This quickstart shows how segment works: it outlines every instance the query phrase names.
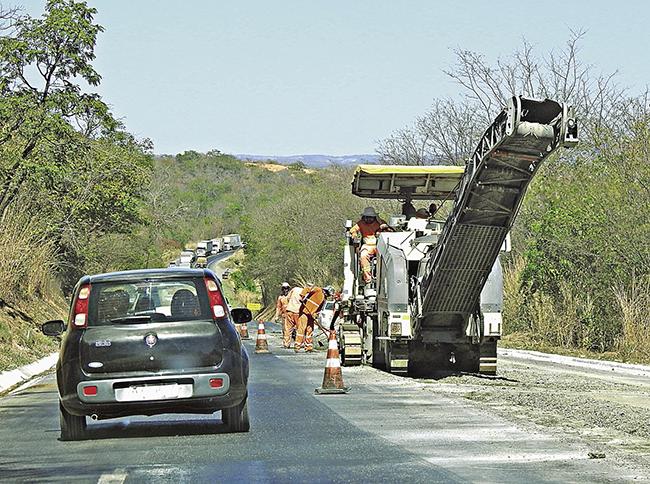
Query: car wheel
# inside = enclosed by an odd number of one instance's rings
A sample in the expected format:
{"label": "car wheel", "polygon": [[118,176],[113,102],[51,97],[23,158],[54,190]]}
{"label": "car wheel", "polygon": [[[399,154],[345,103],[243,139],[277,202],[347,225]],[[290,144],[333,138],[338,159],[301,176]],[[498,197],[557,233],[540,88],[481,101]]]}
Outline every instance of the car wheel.
{"label": "car wheel", "polygon": [[85,416],[81,416],[73,415],[67,412],[60,402],[59,405],[60,426],[61,432],[61,440],[70,441],[83,439],[85,437],[87,425]]}
{"label": "car wheel", "polygon": [[240,404],[234,407],[222,409],[222,420],[226,426],[229,432],[248,432],[250,429],[250,424],[247,403],[247,396]]}

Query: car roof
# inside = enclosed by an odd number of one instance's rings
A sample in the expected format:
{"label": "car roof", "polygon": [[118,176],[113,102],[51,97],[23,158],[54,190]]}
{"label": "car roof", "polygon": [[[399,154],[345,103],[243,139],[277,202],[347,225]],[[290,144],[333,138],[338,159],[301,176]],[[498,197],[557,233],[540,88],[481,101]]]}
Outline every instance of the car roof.
{"label": "car roof", "polygon": [[122,271],[86,276],[82,279],[82,283],[93,283],[117,281],[135,281],[149,279],[170,279],[186,277],[203,277],[208,273],[212,275],[211,271],[203,269],[175,267],[165,268],[149,269]]}

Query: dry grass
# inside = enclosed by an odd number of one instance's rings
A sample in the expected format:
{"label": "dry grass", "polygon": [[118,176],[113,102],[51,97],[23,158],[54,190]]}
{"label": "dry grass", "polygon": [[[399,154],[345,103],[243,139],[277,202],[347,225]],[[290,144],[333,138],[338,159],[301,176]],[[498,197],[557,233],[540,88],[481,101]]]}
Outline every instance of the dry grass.
{"label": "dry grass", "polygon": [[265,163],[247,162],[246,165],[249,166],[257,167],[265,169],[272,172],[277,172],[287,170],[288,168],[287,166],[278,164]]}
{"label": "dry grass", "polygon": [[39,328],[40,324],[48,320],[66,318],[66,304],[62,297],[55,300],[35,299],[19,307],[3,304],[0,308],[0,371],[8,370],[34,361],[58,348],[56,341],[43,335]]}
{"label": "dry grass", "polygon": [[[561,282],[556,293],[552,294],[541,291],[533,292],[521,281],[526,262],[521,258],[515,257],[504,269],[504,346],[595,358],[603,358],[629,362],[650,363],[650,276],[634,278],[631,284],[612,287],[612,297],[619,307],[619,321],[597,321],[597,305],[588,291],[581,290],[565,282]],[[604,346],[605,336],[613,337],[621,331],[614,346]],[[606,335],[607,330],[613,334]]]}
{"label": "dry grass", "polygon": [[591,348],[590,322],[594,316],[594,306],[593,301],[588,293],[584,293],[564,282],[559,286],[559,292],[553,296],[540,291],[532,296],[527,310],[530,321],[533,338],[540,342],[565,348]]}
{"label": "dry grass", "polygon": [[13,212],[6,215],[0,222],[0,300],[10,303],[18,303],[23,300],[25,296],[36,297],[58,293],[58,285],[52,275],[56,266],[56,261],[53,244],[39,232],[33,221],[25,213]]}
{"label": "dry grass", "polygon": [[504,267],[504,334],[517,334],[520,340],[524,334],[533,344],[565,348],[592,348],[593,337],[592,331],[595,308],[593,300],[590,295],[564,282],[560,283],[557,293],[551,294],[541,291],[533,291],[523,283],[523,275],[526,261],[521,257],[515,256],[511,262]]}
{"label": "dry grass", "polygon": [[31,362],[56,348],[56,342],[40,334],[39,325],[46,320],[66,317],[65,303],[53,274],[56,262],[52,244],[39,233],[34,221],[29,219],[24,213],[14,212],[6,215],[0,222],[0,372]]}
{"label": "dry grass", "polygon": [[637,361],[650,361],[650,314],[647,310],[650,306],[650,275],[642,278],[635,277],[628,286],[620,285],[612,289],[619,307],[622,324],[622,334],[618,342],[618,349],[627,359]]}
{"label": "dry grass", "polygon": [[504,305],[503,310],[504,332],[508,334],[516,332],[526,332],[530,330],[530,325],[526,318],[525,312],[527,291],[523,284],[522,279],[525,266],[525,261],[523,257],[515,256],[509,263],[504,265],[503,274]]}

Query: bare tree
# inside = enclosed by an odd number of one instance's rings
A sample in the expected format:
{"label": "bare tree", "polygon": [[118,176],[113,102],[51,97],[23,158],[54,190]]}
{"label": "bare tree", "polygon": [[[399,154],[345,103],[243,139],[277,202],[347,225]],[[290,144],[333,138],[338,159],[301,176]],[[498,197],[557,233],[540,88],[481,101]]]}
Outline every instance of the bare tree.
{"label": "bare tree", "polygon": [[0,32],[3,32],[11,30],[13,26],[15,21],[20,14],[21,9],[16,6],[12,6],[8,7],[0,2]]}
{"label": "bare tree", "polygon": [[423,139],[418,126],[399,129],[386,139],[379,142],[377,150],[381,157],[382,162],[388,164],[417,165],[423,165],[427,164],[425,153],[427,138]]}
{"label": "bare tree", "polygon": [[641,116],[650,114],[647,92],[640,96],[632,96],[616,82],[617,72],[606,74],[595,73],[593,67],[580,61],[580,43],[585,35],[585,31],[571,31],[569,39],[560,51],[552,51],[546,56],[537,55],[532,45],[524,40],[523,45],[510,56],[490,63],[479,53],[460,49],[456,51],[456,65],[444,72],[464,89],[459,100],[436,100],[428,111],[417,119],[415,128],[400,129],[387,139],[380,142],[377,149],[382,162],[404,164],[449,163],[456,164],[469,157],[482,131],[513,95],[524,95],[539,98],[551,98],[574,106],[581,125],[581,138],[587,141],[599,140],[603,128],[620,134],[629,133],[633,116]]}

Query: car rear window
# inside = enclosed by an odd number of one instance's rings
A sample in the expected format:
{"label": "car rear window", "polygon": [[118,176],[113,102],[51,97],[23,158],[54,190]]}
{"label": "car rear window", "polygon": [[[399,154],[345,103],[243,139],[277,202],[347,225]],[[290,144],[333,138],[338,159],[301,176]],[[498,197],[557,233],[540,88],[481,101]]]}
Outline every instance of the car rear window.
{"label": "car rear window", "polygon": [[110,282],[96,283],[92,285],[89,304],[89,326],[98,326],[114,324],[147,322],[147,318],[157,322],[167,322],[204,319],[211,319],[209,303],[203,279],[186,279],[132,281],[126,282]]}

